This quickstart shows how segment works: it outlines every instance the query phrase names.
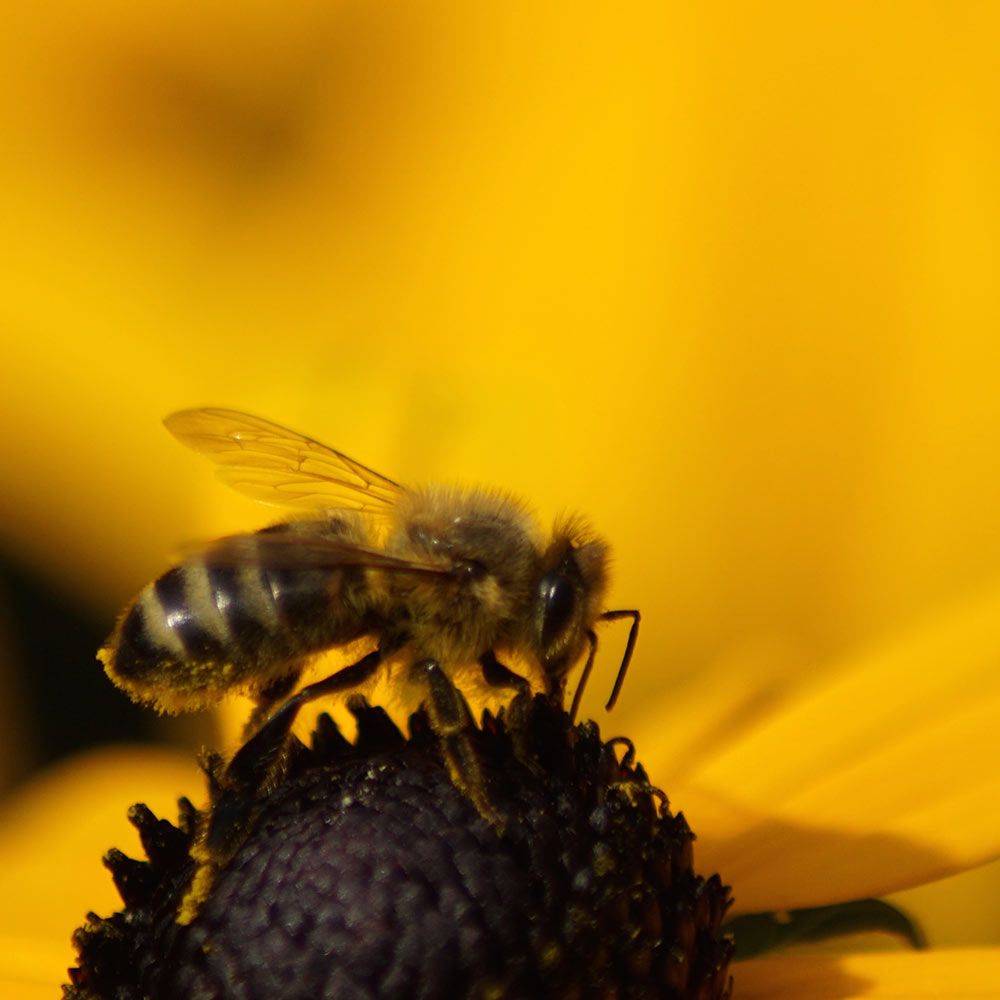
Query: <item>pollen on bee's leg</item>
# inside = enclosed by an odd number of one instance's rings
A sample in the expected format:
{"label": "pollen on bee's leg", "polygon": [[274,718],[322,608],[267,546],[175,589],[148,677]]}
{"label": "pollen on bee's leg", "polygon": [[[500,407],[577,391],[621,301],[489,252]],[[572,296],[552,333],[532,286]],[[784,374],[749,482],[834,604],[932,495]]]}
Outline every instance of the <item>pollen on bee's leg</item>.
{"label": "pollen on bee's leg", "polygon": [[440,750],[453,783],[472,802],[480,816],[502,836],[505,828],[505,821],[490,802],[485,775],[470,734],[475,728],[467,702],[439,665],[431,660],[422,666],[428,690],[428,713],[432,727],[440,740]]}
{"label": "pollen on bee's leg", "polygon": [[217,869],[211,861],[202,860],[181,900],[177,914],[176,921],[179,925],[186,926],[194,920],[209,894],[214,883]]}

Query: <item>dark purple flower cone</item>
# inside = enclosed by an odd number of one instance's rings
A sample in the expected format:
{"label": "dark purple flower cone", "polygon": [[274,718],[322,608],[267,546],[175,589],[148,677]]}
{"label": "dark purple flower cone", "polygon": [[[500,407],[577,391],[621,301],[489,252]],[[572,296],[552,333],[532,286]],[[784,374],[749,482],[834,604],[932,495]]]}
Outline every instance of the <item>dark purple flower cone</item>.
{"label": "dark purple flower cone", "polygon": [[131,813],[149,860],[140,863],[114,851],[106,858],[126,908],[106,920],[92,915],[75,936],[81,958],[64,993],[69,1000],[104,1000],[244,998],[251,1000],[526,998],[727,998],[732,942],[719,933],[730,895],[717,876],[705,880],[692,872],[692,835],[682,815],[674,816],[618,740],[603,744],[593,722],[572,726],[566,713],[543,698],[518,697],[505,715],[469,732],[487,778],[490,802],[506,824],[501,836],[454,785],[423,714],[416,714],[406,739],[379,708],[358,707],[359,735],[350,745],[325,718],[309,749],[299,746],[284,781],[261,803],[243,846],[219,873],[192,923],[183,927],[174,918],[196,865],[188,856],[200,818],[186,802],[177,828],[139,806]]}

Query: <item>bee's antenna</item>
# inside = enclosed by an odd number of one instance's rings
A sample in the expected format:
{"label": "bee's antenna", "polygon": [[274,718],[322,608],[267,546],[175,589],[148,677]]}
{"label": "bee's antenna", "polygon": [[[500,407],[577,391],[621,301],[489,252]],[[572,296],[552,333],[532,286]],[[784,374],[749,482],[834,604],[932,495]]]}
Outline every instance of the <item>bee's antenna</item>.
{"label": "bee's antenna", "polygon": [[614,706],[619,696],[629,664],[633,654],[640,618],[639,610],[618,610],[604,612],[600,617],[600,621],[609,621],[629,617],[633,619],[623,657],[611,695],[606,705],[606,710],[610,711]]}
{"label": "bee's antenna", "polygon": [[590,645],[590,651],[578,685],[575,691],[570,711],[570,724],[574,723],[586,684],[594,664],[597,646],[597,638],[594,630],[588,630],[586,637]]}

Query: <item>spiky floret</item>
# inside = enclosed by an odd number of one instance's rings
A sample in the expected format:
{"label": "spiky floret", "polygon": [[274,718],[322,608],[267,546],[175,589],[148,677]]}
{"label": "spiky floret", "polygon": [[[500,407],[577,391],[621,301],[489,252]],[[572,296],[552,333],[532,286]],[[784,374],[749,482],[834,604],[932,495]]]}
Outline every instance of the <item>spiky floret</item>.
{"label": "spiky floret", "polygon": [[732,943],[719,932],[730,894],[716,875],[704,880],[692,871],[692,835],[682,815],[673,816],[623,740],[602,741],[595,723],[572,724],[564,710],[542,697],[518,696],[499,718],[488,716],[468,733],[487,777],[491,803],[504,820],[501,836],[452,782],[436,736],[421,712],[412,717],[406,738],[380,709],[357,704],[358,738],[350,744],[324,716],[309,748],[297,745],[283,782],[258,804],[251,832],[230,862],[217,873],[210,893],[189,926],[176,922],[177,908],[196,867],[189,854],[202,818],[183,800],[178,827],[137,806],[131,813],[149,860],[137,862],[114,850],[105,857],[126,907],[108,919],[92,915],[75,936],[81,959],[64,994],[70,1000],[161,998],[409,998],[616,997],[720,998],[729,996]]}

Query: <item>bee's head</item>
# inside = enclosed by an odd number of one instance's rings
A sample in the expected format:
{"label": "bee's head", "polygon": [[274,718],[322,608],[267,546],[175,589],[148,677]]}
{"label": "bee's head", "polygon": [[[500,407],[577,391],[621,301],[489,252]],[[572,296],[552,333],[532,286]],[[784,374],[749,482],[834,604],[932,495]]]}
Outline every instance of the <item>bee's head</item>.
{"label": "bee's head", "polygon": [[542,573],[536,590],[533,623],[534,638],[551,694],[562,696],[566,673],[581,655],[590,631],[601,612],[608,576],[608,546],[578,522],[572,521],[557,527],[542,560]]}

